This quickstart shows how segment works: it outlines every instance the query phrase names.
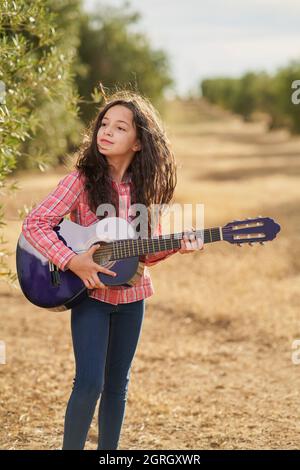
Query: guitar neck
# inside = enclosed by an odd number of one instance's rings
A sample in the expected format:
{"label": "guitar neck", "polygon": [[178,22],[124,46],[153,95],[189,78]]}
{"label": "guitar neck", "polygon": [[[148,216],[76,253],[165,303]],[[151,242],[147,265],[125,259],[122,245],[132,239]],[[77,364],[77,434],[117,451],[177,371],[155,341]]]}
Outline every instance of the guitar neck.
{"label": "guitar neck", "polygon": [[[166,235],[162,235],[151,238],[127,239],[111,242],[113,255],[113,260],[130,257],[134,257],[142,255],[180,248],[183,237],[185,232],[175,233]],[[202,238],[204,243],[211,243],[219,241],[223,239],[221,226],[202,230],[197,230],[193,232],[196,238]]]}

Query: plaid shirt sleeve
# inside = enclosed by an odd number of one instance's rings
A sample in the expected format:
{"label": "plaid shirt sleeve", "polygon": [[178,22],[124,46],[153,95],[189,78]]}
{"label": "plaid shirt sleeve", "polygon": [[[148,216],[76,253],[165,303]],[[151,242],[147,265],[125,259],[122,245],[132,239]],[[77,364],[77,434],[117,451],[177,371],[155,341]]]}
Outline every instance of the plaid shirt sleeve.
{"label": "plaid shirt sleeve", "polygon": [[53,229],[65,215],[71,212],[76,206],[83,187],[79,172],[74,170],[60,180],[56,188],[30,212],[24,220],[22,226],[22,232],[26,239],[44,256],[51,261],[63,271],[66,271],[66,265],[71,258],[77,254],[66,246],[58,237],[56,233]]}
{"label": "plaid shirt sleeve", "polygon": [[[166,250],[153,254],[147,254],[144,258],[145,265],[150,267],[158,263],[159,262],[164,260],[170,256],[176,253],[180,248],[175,248],[177,249]],[[156,233],[156,235],[162,235],[162,232],[161,221],[159,221]]]}

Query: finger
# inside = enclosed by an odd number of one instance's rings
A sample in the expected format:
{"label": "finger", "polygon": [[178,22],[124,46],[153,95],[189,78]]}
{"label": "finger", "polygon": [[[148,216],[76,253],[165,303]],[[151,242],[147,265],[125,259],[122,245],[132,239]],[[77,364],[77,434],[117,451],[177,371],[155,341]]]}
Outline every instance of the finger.
{"label": "finger", "polygon": [[100,244],[95,244],[97,245],[92,245],[89,249],[89,251],[88,249],[89,254],[93,254],[96,250],[100,248]]}
{"label": "finger", "polygon": [[100,286],[100,282],[101,282],[98,277],[95,273],[91,273],[89,279],[89,280],[92,284],[94,289],[95,288],[99,288]]}
{"label": "finger", "polygon": [[197,240],[193,240],[195,241],[190,242],[191,249],[193,250],[197,250],[198,248],[198,244]]}
{"label": "finger", "polygon": [[190,251],[194,251],[199,249],[198,239],[193,239],[195,240],[190,241],[189,240],[186,244],[187,249]]}
{"label": "finger", "polygon": [[110,275],[114,277],[118,274],[116,273],[115,272],[108,269],[102,266],[100,266],[96,263],[95,262],[95,266],[97,270],[97,272],[102,272],[102,273]]}
{"label": "finger", "polygon": [[187,242],[185,243],[190,243],[190,242],[195,240],[195,234],[191,231],[190,231],[186,233],[185,232],[184,239]]}
{"label": "finger", "polygon": [[98,273],[93,273],[92,276],[92,278],[94,282],[95,287],[100,288],[104,287],[104,285],[100,280],[97,274]]}
{"label": "finger", "polygon": [[197,240],[193,241],[191,245],[192,245],[193,250],[202,250],[203,248],[203,243],[201,239],[195,239]]}
{"label": "finger", "polygon": [[88,288],[92,289],[103,288],[107,288],[107,286],[105,286],[100,280],[100,282],[99,286],[95,279],[93,278],[89,278],[88,280],[90,287]]}
{"label": "finger", "polygon": [[181,249],[178,251],[182,254],[186,254],[189,253],[189,252],[186,247],[186,241],[182,240],[181,241]]}
{"label": "finger", "polygon": [[184,235],[184,237],[181,241],[181,251],[185,251],[186,249],[186,241],[187,241],[185,237]]}
{"label": "finger", "polygon": [[191,241],[191,245],[193,250],[198,250],[203,249],[203,239],[202,241],[201,237],[196,237],[196,234],[194,233],[190,235],[189,240]]}
{"label": "finger", "polygon": [[91,279],[87,279],[86,281],[87,283],[88,289],[94,289],[95,287],[93,281]]}
{"label": "finger", "polygon": [[195,249],[193,245],[193,242],[189,242],[191,241],[187,242],[187,250],[189,251],[193,251]]}
{"label": "finger", "polygon": [[202,239],[200,238],[197,239],[198,245],[198,249],[200,250],[204,248],[204,244]]}
{"label": "finger", "polygon": [[184,230],[184,231],[187,236],[192,235],[195,230],[196,229],[192,226],[187,228]]}

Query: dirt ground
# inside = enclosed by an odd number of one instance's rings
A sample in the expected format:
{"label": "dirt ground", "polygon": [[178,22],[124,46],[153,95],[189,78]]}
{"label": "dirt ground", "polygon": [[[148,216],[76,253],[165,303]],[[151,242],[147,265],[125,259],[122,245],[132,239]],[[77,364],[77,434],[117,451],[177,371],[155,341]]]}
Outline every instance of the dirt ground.
{"label": "dirt ground", "polygon": [[[132,368],[127,405],[119,449],[298,449],[300,445],[300,409],[299,404],[300,366],[292,362],[292,342],[300,338],[299,293],[300,281],[299,211],[300,203],[299,178],[300,170],[299,137],[292,137],[284,130],[267,133],[264,122],[245,123],[238,117],[203,104],[199,106],[192,103],[184,108],[178,103],[171,103],[165,117],[167,129],[179,166],[175,203],[205,203],[205,227],[221,226],[235,219],[261,215],[272,217],[281,224],[281,231],[276,240],[265,245],[237,247],[225,242],[206,245],[203,251],[185,255],[176,254],[150,269],[156,293],[146,301],[146,312],[142,332]],[[74,365],[70,331],[70,312],[54,313],[32,306],[18,289],[2,284],[0,288],[1,297],[0,340],[6,341],[7,363],[0,366],[1,432],[0,449],[61,449],[64,415],[74,375]],[[37,202],[50,191],[67,170],[62,168],[54,172],[17,175],[21,190],[5,202],[8,226],[4,229],[11,248],[15,248],[21,225],[16,213],[22,205]],[[95,449],[97,444],[96,412],[85,449]]]}

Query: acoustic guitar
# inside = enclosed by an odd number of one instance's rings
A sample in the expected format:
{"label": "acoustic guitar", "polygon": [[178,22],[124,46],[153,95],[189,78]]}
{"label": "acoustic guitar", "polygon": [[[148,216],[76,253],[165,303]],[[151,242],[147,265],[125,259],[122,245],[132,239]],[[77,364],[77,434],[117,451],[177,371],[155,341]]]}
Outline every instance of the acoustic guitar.
{"label": "acoustic guitar", "polygon": [[[143,274],[145,264],[142,260],[144,255],[173,249],[181,247],[184,232],[156,236],[149,238],[142,238],[138,236],[133,226],[123,218],[113,217],[108,217],[87,227],[82,226],[64,218],[53,228],[60,240],[77,254],[85,252],[94,244],[100,244],[100,248],[93,253],[93,261],[117,273],[115,277],[98,271],[98,275],[102,283],[109,286],[122,286],[129,287],[134,286]],[[84,299],[88,294],[88,290],[81,279],[70,270],[62,271],[38,251],[21,233],[18,240],[16,254],[17,275],[22,291],[28,300],[35,305],[53,311],[63,311],[71,308]],[[238,246],[257,243],[263,244],[275,238],[281,226],[269,217],[258,217],[241,220],[235,220],[223,226],[193,231],[194,235],[201,238],[205,244],[225,241]]]}

